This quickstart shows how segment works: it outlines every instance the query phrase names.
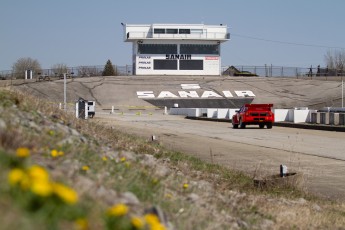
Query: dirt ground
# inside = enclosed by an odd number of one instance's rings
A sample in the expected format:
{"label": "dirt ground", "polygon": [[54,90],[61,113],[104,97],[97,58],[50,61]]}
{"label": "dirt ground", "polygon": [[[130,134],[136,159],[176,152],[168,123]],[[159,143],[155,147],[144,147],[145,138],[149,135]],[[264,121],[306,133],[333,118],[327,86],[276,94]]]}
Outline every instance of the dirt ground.
{"label": "dirt ground", "polygon": [[143,115],[125,114],[121,115],[99,114],[94,120],[139,136],[149,139],[154,135],[162,145],[170,149],[185,152],[206,161],[224,165],[234,169],[243,171],[252,176],[271,175],[279,173],[280,164],[287,164],[289,172],[297,172],[303,175],[304,181],[307,191],[328,199],[345,201],[345,185],[345,156],[344,152],[345,146],[345,133],[335,132],[274,127],[270,130],[251,126],[243,130],[239,129],[232,129],[230,123],[189,120],[179,116],[163,115],[157,113],[152,115]]}

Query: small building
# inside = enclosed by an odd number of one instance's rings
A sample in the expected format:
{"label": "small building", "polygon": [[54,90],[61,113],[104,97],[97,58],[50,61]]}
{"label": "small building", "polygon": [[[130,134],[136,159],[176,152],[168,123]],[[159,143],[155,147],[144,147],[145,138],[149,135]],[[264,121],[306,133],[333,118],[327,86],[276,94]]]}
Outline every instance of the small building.
{"label": "small building", "polygon": [[133,46],[132,56],[133,74],[136,75],[221,75],[221,43],[229,40],[230,36],[225,25],[183,24],[153,24],[149,25],[129,24],[123,24],[124,30],[124,42],[132,42]]}

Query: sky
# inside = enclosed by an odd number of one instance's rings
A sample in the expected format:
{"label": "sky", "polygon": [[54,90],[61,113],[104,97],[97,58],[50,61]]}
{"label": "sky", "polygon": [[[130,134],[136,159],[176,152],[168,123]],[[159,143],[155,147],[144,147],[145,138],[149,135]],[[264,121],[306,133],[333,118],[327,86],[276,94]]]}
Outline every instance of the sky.
{"label": "sky", "polygon": [[294,67],[326,66],[324,58],[326,52],[345,49],[345,32],[343,23],[345,22],[345,0],[339,0],[207,0],[67,0],[0,0],[0,70],[11,70],[13,65],[19,58],[28,57],[37,59],[43,68],[49,68],[57,64],[64,64],[70,67],[90,65],[104,65],[109,58],[114,65],[131,65],[132,44],[124,41],[123,28],[120,23],[135,24],[171,23],[178,24],[186,24],[227,25],[231,38],[228,42],[223,43],[221,48],[222,66],[236,65],[253,66],[261,66],[268,65]]}

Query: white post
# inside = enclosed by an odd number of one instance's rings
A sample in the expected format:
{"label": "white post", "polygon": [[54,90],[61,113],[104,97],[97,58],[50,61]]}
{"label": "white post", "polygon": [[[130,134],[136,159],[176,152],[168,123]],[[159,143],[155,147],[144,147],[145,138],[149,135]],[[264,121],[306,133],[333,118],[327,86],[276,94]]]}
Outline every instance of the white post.
{"label": "white post", "polygon": [[344,92],[343,87],[343,79],[342,81],[342,109],[344,106],[344,100],[343,95],[344,93],[343,90]]}
{"label": "white post", "polygon": [[112,113],[113,115],[114,111],[114,106],[112,106],[111,114]]}
{"label": "white post", "polygon": [[164,110],[164,115],[167,115],[167,107],[165,105]]}
{"label": "white post", "polygon": [[61,111],[62,107],[62,103],[59,103],[59,108]]}
{"label": "white post", "polygon": [[64,109],[66,112],[66,73],[64,73]]}

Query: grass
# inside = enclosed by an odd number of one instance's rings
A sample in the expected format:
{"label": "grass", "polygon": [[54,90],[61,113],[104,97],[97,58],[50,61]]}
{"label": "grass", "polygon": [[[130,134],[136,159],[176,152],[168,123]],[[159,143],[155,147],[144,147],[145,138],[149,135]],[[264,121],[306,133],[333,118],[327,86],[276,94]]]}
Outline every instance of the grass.
{"label": "grass", "polygon": [[[160,145],[126,133],[120,130],[92,122],[75,119],[73,115],[67,114],[51,104],[18,92],[0,89],[0,178],[4,183],[0,183],[0,220],[3,229],[44,229],[48,228],[64,229],[109,229],[113,227],[127,229],[135,228],[131,225],[131,218],[138,216],[144,218],[144,211],[154,206],[162,208],[168,219],[176,229],[212,229],[249,228],[253,229],[272,228],[296,228],[300,229],[311,228],[342,228],[345,224],[345,204],[326,201],[309,195],[298,188],[296,180],[283,185],[274,184],[260,189],[254,186],[252,177],[219,165],[207,163],[199,159],[180,152],[172,151]],[[78,202],[72,206],[56,202],[55,198],[43,199],[30,192],[25,192],[7,183],[8,173],[15,168],[27,168],[33,165],[40,165],[47,171],[52,179],[75,190],[79,196]],[[122,216],[109,216],[105,214],[108,208],[121,202],[124,192],[132,192],[138,199],[140,203],[128,204],[129,212]],[[154,166],[144,165],[141,156],[145,154],[153,155],[158,163],[170,169],[168,177],[157,176]],[[24,159],[16,157],[16,150],[21,147],[30,149],[30,156]],[[62,151],[64,155],[52,157],[51,150]],[[195,202],[191,197],[197,197]],[[184,183],[189,186],[184,188]],[[316,209],[317,204],[321,209]],[[82,167],[87,166],[87,170]]]}

